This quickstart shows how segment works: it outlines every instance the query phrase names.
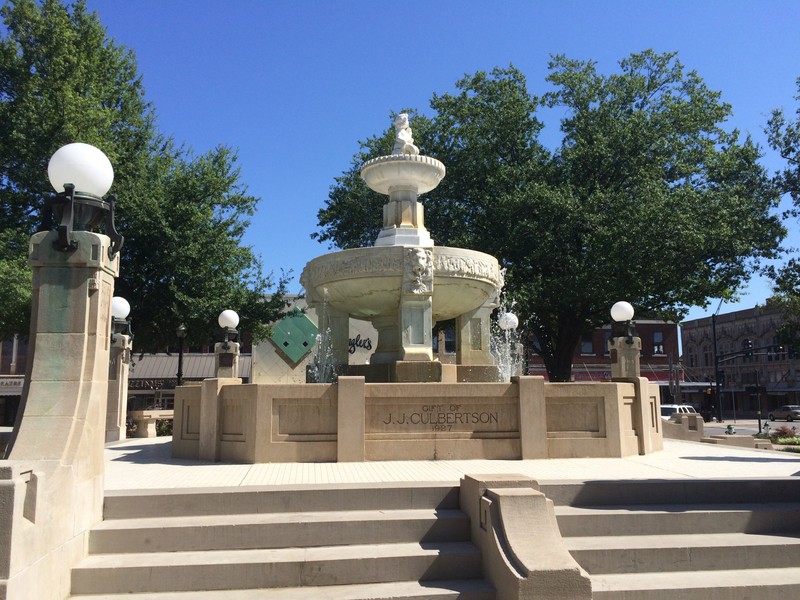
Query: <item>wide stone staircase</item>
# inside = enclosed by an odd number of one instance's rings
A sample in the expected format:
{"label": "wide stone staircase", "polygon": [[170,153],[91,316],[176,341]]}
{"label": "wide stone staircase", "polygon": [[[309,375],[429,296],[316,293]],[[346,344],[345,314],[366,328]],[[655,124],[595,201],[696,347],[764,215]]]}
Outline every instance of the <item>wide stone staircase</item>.
{"label": "wide stone staircase", "polygon": [[109,492],[106,497],[103,522],[90,533],[89,556],[72,570],[72,598],[147,600],[273,599],[438,599],[494,600],[495,590],[483,579],[480,553],[470,540],[469,518],[459,509],[459,489],[450,485],[422,484],[383,484],[377,488],[353,485],[302,487],[291,489],[240,488],[221,490],[133,492]]}
{"label": "wide stone staircase", "polygon": [[800,480],[762,480],[590,482],[584,485],[557,484],[542,486],[542,491],[555,502],[559,528],[570,553],[591,576],[594,599],[635,600],[715,600],[800,598]]}

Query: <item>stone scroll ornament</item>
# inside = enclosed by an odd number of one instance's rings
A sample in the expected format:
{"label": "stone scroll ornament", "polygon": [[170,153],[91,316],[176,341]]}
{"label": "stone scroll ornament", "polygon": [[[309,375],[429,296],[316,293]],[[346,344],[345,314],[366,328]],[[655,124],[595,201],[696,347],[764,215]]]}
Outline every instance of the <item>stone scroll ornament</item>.
{"label": "stone scroll ornament", "polygon": [[396,131],[396,140],[392,154],[402,154],[419,155],[419,149],[414,144],[412,132],[409,122],[408,114],[402,113],[395,116],[394,124]]}
{"label": "stone scroll ornament", "polygon": [[406,252],[406,292],[418,295],[431,294],[433,287],[433,254],[431,249],[419,248],[409,248]]}

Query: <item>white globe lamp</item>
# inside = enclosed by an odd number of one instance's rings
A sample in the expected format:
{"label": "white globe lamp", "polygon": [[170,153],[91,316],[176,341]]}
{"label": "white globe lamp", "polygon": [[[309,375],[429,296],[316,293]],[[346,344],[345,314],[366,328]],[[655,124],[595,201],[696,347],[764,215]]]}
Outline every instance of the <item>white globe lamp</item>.
{"label": "white globe lamp", "polygon": [[[113,168],[107,156],[96,147],[83,143],[71,143],[58,149],[51,158],[48,165],[48,178],[56,192],[55,196],[45,201],[50,210],[45,213],[44,231],[55,229],[59,237],[52,243],[56,249],[65,252],[72,252],[78,248],[79,243],[72,231],[93,231],[105,221],[105,233],[112,241],[107,253],[112,260],[122,247],[125,238],[117,232],[114,221],[116,199],[112,194],[107,201],[102,198],[107,194],[114,180]],[[54,228],[53,217],[56,221]]]}
{"label": "white globe lamp", "polygon": [[130,305],[128,301],[121,297],[116,296],[112,298],[111,305],[111,310],[113,318],[123,320],[127,318],[130,312]]}
{"label": "white globe lamp", "polygon": [[519,324],[518,317],[514,313],[510,312],[505,312],[500,314],[498,320],[498,324],[501,330],[505,331],[512,330],[516,330]]}
{"label": "white globe lamp", "polygon": [[48,178],[56,192],[63,192],[66,184],[73,184],[75,190],[101,198],[109,191],[114,179],[113,168],[110,161],[106,155],[96,147],[83,143],[72,143],[62,147],[53,154],[48,165]]}
{"label": "white globe lamp", "polygon": [[224,340],[223,349],[227,351],[230,347],[229,342],[231,335],[238,336],[238,333],[236,329],[239,323],[239,315],[234,311],[229,309],[221,312],[218,318],[218,324],[224,331]]}
{"label": "white globe lamp", "polygon": [[631,304],[625,301],[619,301],[612,306],[610,311],[612,319],[617,322],[624,322],[632,320],[634,315],[634,310]]}
{"label": "white globe lamp", "polygon": [[116,342],[118,334],[126,334],[132,339],[133,335],[131,331],[129,320],[127,318],[130,312],[130,305],[127,300],[121,297],[116,296],[111,299],[111,312],[112,316],[111,323],[111,339],[112,343]]}
{"label": "white globe lamp", "polygon": [[218,318],[218,323],[221,328],[228,329],[234,329],[238,326],[239,322],[239,315],[234,311],[229,309],[221,312]]}

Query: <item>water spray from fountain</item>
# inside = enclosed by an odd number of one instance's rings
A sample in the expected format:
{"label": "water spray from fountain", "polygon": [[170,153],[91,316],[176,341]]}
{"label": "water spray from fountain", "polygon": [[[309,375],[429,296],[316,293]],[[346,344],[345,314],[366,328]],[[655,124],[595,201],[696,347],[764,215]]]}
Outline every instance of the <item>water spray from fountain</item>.
{"label": "water spray from fountain", "polygon": [[338,374],[336,370],[336,363],[333,350],[333,344],[328,312],[328,290],[323,288],[323,300],[319,314],[319,332],[316,339],[316,352],[309,369],[309,378],[312,383],[332,383],[336,381]]}
{"label": "water spray from fountain", "polygon": [[498,380],[502,382],[510,381],[512,377],[521,375],[520,362],[521,358],[519,334],[517,330],[519,323],[519,319],[512,311],[515,303],[512,301],[508,309],[504,298],[500,305],[496,321],[492,325],[492,333],[490,341],[490,350],[498,369]]}

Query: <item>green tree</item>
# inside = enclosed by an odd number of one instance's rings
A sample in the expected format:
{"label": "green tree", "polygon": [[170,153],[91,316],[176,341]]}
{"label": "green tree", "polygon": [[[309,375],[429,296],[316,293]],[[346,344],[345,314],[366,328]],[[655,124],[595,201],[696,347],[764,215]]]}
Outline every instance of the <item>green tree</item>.
{"label": "green tree", "polygon": [[[799,103],[795,113],[797,118],[793,120],[787,118],[783,110],[777,109],[773,111],[766,129],[771,147],[776,150],[787,163],[786,167],[778,174],[776,178],[781,191],[790,195],[793,201],[795,217],[800,206],[800,76],[797,80],[798,94],[795,98]],[[781,267],[771,269],[771,275],[775,284],[773,297],[769,300],[769,304],[780,308],[783,312],[785,319],[779,331],[780,338],[784,344],[792,346],[795,350],[800,350],[800,261],[794,257]]]}
{"label": "green tree", "polygon": [[800,208],[800,76],[797,80],[798,95],[794,97],[799,103],[795,113],[797,118],[794,120],[788,119],[782,109],[775,109],[768,122],[766,130],[771,148],[776,150],[787,163],[786,167],[778,176],[778,181],[782,192],[790,194],[796,207]]}
{"label": "green tree", "polygon": [[153,113],[146,100],[132,53],[106,40],[105,32],[95,15],[86,13],[84,2],[76,2],[71,11],[57,0],[46,0],[39,5],[31,0],[15,0],[4,4],[0,11],[5,27],[4,35],[0,39],[0,230],[3,242],[0,246],[0,277],[3,299],[0,303],[0,336],[6,337],[14,333],[27,333],[31,275],[27,265],[27,239],[40,226],[43,199],[52,192],[47,176],[47,160],[63,144],[78,140],[101,147],[115,166],[117,183],[135,177],[147,155],[153,134]]}
{"label": "green tree", "polygon": [[[774,257],[785,230],[773,212],[779,196],[759,161],[761,151],[748,139],[722,129],[731,108],[693,72],[686,73],[674,55],[645,51],[620,62],[620,73],[608,76],[598,73],[594,64],[554,56],[548,79],[554,89],[540,98],[529,95],[523,75],[512,67],[466,77],[457,83],[458,94],[435,95],[430,103],[436,114],[415,139],[424,152],[441,159],[449,170],[443,183],[425,198],[427,224],[437,244],[469,247],[496,255],[507,271],[507,294],[514,299],[525,328],[533,334],[552,381],[569,380],[573,352],[582,335],[609,321],[608,309],[616,300],[628,299],[640,314],[656,314],[678,320],[690,305],[705,305],[708,298],[727,294],[741,285],[762,259]],[[347,197],[358,159],[375,156],[368,147],[336,184],[319,220],[325,237],[343,248],[363,240],[334,234],[338,222],[329,220],[339,197]],[[564,136],[560,147],[551,153],[538,140],[541,124],[534,115],[542,105],[558,111]]]}
{"label": "green tree", "polygon": [[137,351],[154,351],[175,343],[175,328],[182,323],[188,327],[187,344],[196,345],[208,344],[221,311],[230,308],[241,314],[240,329],[251,333],[255,341],[262,339],[268,332],[267,324],[275,320],[284,308],[285,278],[278,280],[276,293],[266,296],[273,280],[263,275],[261,264],[250,247],[242,246],[242,237],[258,202],[240,182],[236,154],[222,146],[194,159],[180,151],[170,151],[168,144],[167,151],[151,157],[146,176],[135,181],[125,196],[130,201],[120,204],[120,220],[126,236],[116,293],[126,298],[132,306],[133,324]]}
{"label": "green tree", "polygon": [[27,239],[39,226],[44,197],[52,193],[47,177],[47,162],[55,150],[68,142],[83,141],[103,149],[115,167],[115,182],[111,192],[118,194],[118,228],[126,237],[117,292],[131,302],[137,349],[154,350],[174,340],[174,328],[185,320],[197,342],[207,342],[219,311],[232,307],[242,315],[242,327],[264,336],[264,323],[275,318],[281,295],[268,302],[261,300],[271,285],[251,249],[241,246],[242,235],[257,202],[240,183],[235,154],[224,147],[194,158],[156,130],[154,111],[146,99],[133,52],[110,40],[96,14],[87,12],[84,0],[68,4],[58,0],[8,0],[0,9],[5,29],[0,35],[0,301],[0,337],[27,332],[30,296],[30,272],[27,266]]}

